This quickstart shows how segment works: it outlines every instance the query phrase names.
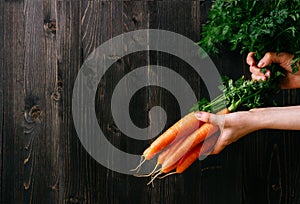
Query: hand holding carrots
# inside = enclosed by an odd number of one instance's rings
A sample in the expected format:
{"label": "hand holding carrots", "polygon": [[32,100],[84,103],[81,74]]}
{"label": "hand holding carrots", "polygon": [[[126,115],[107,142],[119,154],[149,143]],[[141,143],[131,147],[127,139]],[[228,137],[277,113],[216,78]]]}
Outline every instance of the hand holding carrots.
{"label": "hand holding carrots", "polygon": [[[155,150],[157,151],[150,150],[152,145],[145,151],[143,156],[145,160],[152,159],[147,156],[150,151],[152,151],[151,156],[158,154],[158,163],[156,167],[162,167],[144,176],[152,176],[150,183],[157,177],[163,174],[178,174],[183,172],[194,162],[203,155],[208,154],[219,154],[225,147],[238,140],[244,136],[254,131],[262,129],[300,130],[300,106],[292,106],[290,107],[276,107],[252,109],[248,111],[240,111],[232,113],[228,113],[224,115],[220,115],[201,111],[189,114],[183,118],[170,128],[180,131],[184,131],[189,123],[183,123],[183,121],[188,121],[198,125],[193,126],[194,130],[184,134],[179,134],[181,138],[177,138],[178,132],[174,133],[175,131],[167,131],[155,140],[153,143],[161,147]],[[174,140],[165,140],[165,138],[172,137]],[[162,141],[169,141],[168,144]]]}
{"label": "hand holding carrots", "polygon": [[[138,166],[135,170],[138,170],[144,161],[152,159],[155,155],[159,154],[156,166],[153,171],[146,175],[137,175],[142,177],[147,176],[152,176],[150,183],[157,177],[162,174],[168,174],[181,173],[184,171],[195,161],[203,154],[208,154],[214,144],[216,140],[216,136],[214,135],[218,130],[218,126],[214,125],[209,122],[203,122],[198,120],[193,112],[184,117],[176,123],[154,141],[144,152],[142,156],[144,159]],[[225,108],[217,113],[218,115],[225,114],[229,112],[227,108]],[[156,170],[159,166],[160,168]]]}
{"label": "hand holding carrots", "polygon": [[252,109],[249,111],[241,111],[233,113],[226,114],[225,116],[220,116],[213,114],[205,112],[198,112],[195,114],[198,119],[204,122],[209,122],[212,124],[219,126],[221,131],[213,150],[210,154],[217,154],[221,152],[225,147],[238,140],[244,136],[254,131],[264,129],[270,129],[293,130],[300,130],[300,106],[291,106],[287,107],[273,107]]}
{"label": "hand holding carrots", "polygon": [[194,114],[199,120],[204,122],[208,122],[220,128],[220,134],[217,138],[217,140],[210,154],[217,154],[221,152],[225,147],[236,141],[242,137],[258,129],[258,126],[256,126],[257,121],[255,121],[253,116],[253,112],[249,111],[242,111],[238,112],[232,113],[222,116],[206,112],[198,112]]}

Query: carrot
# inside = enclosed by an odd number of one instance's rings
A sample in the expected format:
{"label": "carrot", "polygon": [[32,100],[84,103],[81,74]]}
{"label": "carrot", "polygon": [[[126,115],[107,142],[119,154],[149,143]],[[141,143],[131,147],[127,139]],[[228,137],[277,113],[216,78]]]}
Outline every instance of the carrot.
{"label": "carrot", "polygon": [[[162,168],[163,169],[169,168],[171,166],[178,161],[191,149],[192,149],[207,138],[214,134],[218,129],[218,127],[213,125],[209,123],[204,123],[200,128],[195,131],[190,135],[184,139],[184,140],[174,153],[168,157],[168,159],[163,163]],[[223,110],[218,112],[217,114],[221,114],[230,112],[226,109]]]}
{"label": "carrot", "polygon": [[[159,170],[151,172],[151,179],[149,183],[148,181],[148,185],[152,183],[153,185],[153,182],[160,174],[169,173],[164,176],[160,178],[163,178],[172,174],[176,174],[182,172],[189,166],[198,158],[199,154],[199,153],[197,155],[197,148],[195,151],[191,151],[191,156],[194,158],[191,158],[179,167],[177,173],[177,167],[179,163],[181,158],[188,152],[194,148],[199,145],[199,150],[200,154],[203,143],[203,140],[206,138],[208,138],[214,134],[218,129],[218,127],[213,125],[209,123],[204,123],[202,126],[187,137],[183,138],[183,142],[180,142],[180,145],[173,145],[177,147],[173,149],[176,151],[174,152],[170,150],[166,157],[164,154],[163,157],[167,158],[163,163],[161,168]],[[216,113],[219,114],[224,114],[229,113],[228,109],[226,108]],[[171,171],[175,168],[176,166],[176,171],[172,172],[169,171]],[[145,150],[148,151],[150,150]]]}
{"label": "carrot", "polygon": [[[159,166],[163,164],[163,163],[170,153],[174,152],[181,144],[181,143],[183,140],[183,138],[178,138],[180,139],[175,139],[175,141],[173,141],[171,145],[159,154],[157,161],[157,163],[154,168],[149,174],[140,175],[136,175],[134,176],[141,177],[147,177],[152,175],[158,172],[156,172],[156,171]],[[165,172],[170,171],[176,168],[176,164],[173,168],[173,165],[170,170],[164,170],[167,171]],[[159,171],[162,169],[157,170]]]}
{"label": "carrot", "polygon": [[173,142],[176,138],[180,138],[186,136],[190,134],[198,128],[199,128],[201,121],[197,120],[196,116],[195,118],[193,111],[187,115],[177,122],[160,136],[144,151],[142,156],[147,160],[149,160],[153,158],[156,154],[165,148]]}
{"label": "carrot", "polygon": [[166,174],[177,168],[177,166],[179,162],[176,163],[169,167],[161,170],[161,172],[165,173]]}
{"label": "carrot", "polygon": [[[171,146],[160,154],[158,157],[158,164],[162,165],[166,159],[176,151],[176,149],[178,149],[182,143],[182,142],[184,139],[185,138],[181,138],[173,142],[172,146]],[[160,170],[164,173],[168,173],[176,168],[177,164],[176,162],[175,164],[165,169]]]}
{"label": "carrot", "polygon": [[209,151],[214,144],[215,144],[217,136],[213,136],[209,138],[209,139],[205,141],[205,145],[203,147],[204,142],[202,142],[195,147],[187,153],[181,158],[177,164],[176,171],[176,173],[181,173],[185,171],[189,166],[201,156]]}
{"label": "carrot", "polygon": [[[160,170],[153,172],[152,173],[152,179],[148,182],[148,186],[151,182],[153,186],[153,181],[157,178],[162,179],[170,175],[182,173],[184,171],[198,158],[199,158],[201,150],[203,146],[203,142],[202,142],[190,151],[183,156],[180,160],[171,165],[160,169]],[[166,175],[159,177],[158,176],[162,174],[166,174]],[[209,141],[213,141],[214,140],[210,138]],[[211,147],[209,143],[208,145],[210,147]],[[171,171],[174,170],[176,171]]]}
{"label": "carrot", "polygon": [[[195,117],[193,113],[190,113],[184,117],[176,123],[160,136],[145,150],[144,151],[139,164],[135,169],[131,169],[130,171],[134,171],[138,172],[145,161],[148,160],[152,159],[156,154],[166,148],[171,147],[180,140],[191,133],[205,123],[201,121],[200,121]],[[160,156],[158,158],[158,162],[154,169],[155,170],[158,166],[158,165],[163,163],[168,154],[169,149],[166,149],[166,150],[162,152]],[[167,143],[164,139],[168,140]],[[172,149],[173,153],[175,149]],[[147,175],[142,175],[145,176]]]}
{"label": "carrot", "polygon": [[[214,144],[215,142],[215,138],[217,137],[211,137],[206,141],[207,143],[203,147],[204,142],[202,142],[195,147],[184,155],[181,159],[172,165],[168,167],[164,168],[161,169],[160,172],[154,172],[156,173],[148,184],[149,184],[157,177],[163,173],[167,175],[165,175],[161,177],[158,177],[161,179],[173,174],[179,174],[183,172],[195,161],[202,155],[208,152]],[[176,170],[172,172],[171,173],[172,170]]]}
{"label": "carrot", "polygon": [[[168,148],[160,153],[158,157],[156,166],[154,167],[153,171],[148,174],[144,175],[135,175],[138,177],[145,177],[150,176],[155,173],[158,167],[163,164],[163,163],[172,153],[176,151],[176,150],[181,144],[184,139],[184,137],[180,138],[176,138],[175,141],[171,142],[173,143],[169,145]],[[174,165],[170,167],[166,169],[165,169],[161,172],[166,173],[167,173],[172,170],[176,168],[176,165]]]}
{"label": "carrot", "polygon": [[[211,137],[206,141],[207,143],[203,147],[204,142],[202,142],[195,147],[184,155],[181,159],[172,165],[163,169],[163,168],[158,172],[154,172],[154,175],[150,182],[147,184],[149,184],[157,177],[163,173],[167,175],[165,175],[161,177],[158,178],[161,179],[174,174],[179,174],[183,172],[195,161],[202,155],[208,152],[214,144],[215,142],[215,138],[217,137]],[[172,172],[171,173],[172,170],[176,170]]]}
{"label": "carrot", "polygon": [[[158,161],[157,164],[163,164],[165,160],[173,154],[176,150],[177,149],[182,145],[182,140],[183,142],[184,138],[180,138],[175,142],[173,142],[172,146],[167,149],[161,153],[158,157]],[[157,176],[163,174],[161,173],[168,174],[159,178],[164,178],[169,175],[177,173],[175,170],[175,172],[170,172],[178,167],[177,166],[179,163],[179,161],[172,165],[165,168],[162,168],[157,171],[155,171],[156,169],[147,175],[149,176],[154,174],[153,179],[154,177],[156,178]],[[155,175],[156,173],[159,175]],[[156,168],[157,168],[157,166],[156,164]],[[151,180],[153,181],[155,179]],[[150,181],[149,183],[151,183]]]}
{"label": "carrot", "polygon": [[175,142],[174,140],[170,146],[169,144],[169,148],[168,148],[161,153],[159,154],[157,162],[159,163],[157,164],[163,164],[163,163],[166,159],[171,154],[180,146],[184,138],[178,138],[180,139],[175,139]]}

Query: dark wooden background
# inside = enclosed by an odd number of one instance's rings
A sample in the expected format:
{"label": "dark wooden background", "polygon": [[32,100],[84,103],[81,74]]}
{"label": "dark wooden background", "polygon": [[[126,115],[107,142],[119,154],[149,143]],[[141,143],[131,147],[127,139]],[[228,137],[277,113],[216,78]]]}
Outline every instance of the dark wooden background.
{"label": "dark wooden background", "polygon": [[[145,185],[148,180],[120,174],[109,170],[92,159],[81,145],[72,122],[71,105],[72,88],[79,69],[86,58],[93,50],[107,40],[125,32],[146,28],[166,29],[184,35],[195,41],[199,40],[200,26],[205,20],[211,5],[210,1],[130,1],[46,0],[0,0],[0,7],[0,171],[0,204],[33,203],[136,203],[140,204],[153,203],[203,203],[208,204],[227,203],[231,204],[242,203],[300,203],[300,136],[298,131],[279,131],[263,130],[250,135],[231,145],[219,155],[209,157],[201,162],[197,162],[183,174],[157,181],[154,188]],[[180,73],[190,83],[199,98],[205,96],[206,91],[199,77],[194,76],[183,62],[178,62],[170,56],[159,53],[140,52],[123,58],[111,67],[99,85],[97,101],[100,105],[96,109],[101,121],[101,125],[113,144],[121,149],[140,154],[150,141],[140,143],[126,139],[114,124],[109,111],[110,98],[114,87],[124,74],[140,66],[144,66],[153,62],[169,67]],[[144,127],[148,124],[147,111],[154,105],[159,105],[165,108],[168,115],[167,127],[177,120],[180,114],[176,100],[168,91],[152,87],[148,89],[143,89],[133,97],[131,116],[137,125]],[[244,57],[234,53],[227,52],[214,61],[221,73],[234,78],[243,74],[248,75]],[[299,90],[288,90],[281,93],[278,98],[280,105],[295,105],[300,103]]]}

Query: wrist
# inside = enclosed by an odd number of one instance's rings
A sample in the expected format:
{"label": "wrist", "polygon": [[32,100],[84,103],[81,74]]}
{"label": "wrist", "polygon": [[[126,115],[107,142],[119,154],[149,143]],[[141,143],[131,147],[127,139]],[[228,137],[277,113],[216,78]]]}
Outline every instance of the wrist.
{"label": "wrist", "polygon": [[248,112],[248,120],[249,125],[251,125],[253,129],[253,131],[264,129],[270,128],[269,127],[272,122],[270,118],[268,112],[273,108],[256,108],[258,109],[253,109]]}

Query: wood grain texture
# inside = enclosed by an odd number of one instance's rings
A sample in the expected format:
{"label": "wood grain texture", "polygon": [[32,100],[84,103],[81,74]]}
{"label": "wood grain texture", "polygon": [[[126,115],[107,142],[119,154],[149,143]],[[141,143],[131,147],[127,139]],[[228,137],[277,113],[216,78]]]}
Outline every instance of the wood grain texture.
{"label": "wood grain texture", "polygon": [[[24,51],[23,43],[24,31],[20,29],[23,25],[24,21],[23,14],[23,2],[14,2],[12,7],[10,3],[2,2],[3,15],[2,34],[2,47],[3,51],[2,60],[3,86],[2,85],[3,96],[2,123],[3,127],[2,132],[2,163],[1,172],[2,176],[1,185],[2,186],[1,195],[3,203],[19,202],[23,200],[23,179],[22,177],[24,170],[22,162],[21,163],[24,153],[22,148],[23,144],[23,128],[24,114],[22,113],[24,109],[24,101],[23,82],[24,82],[22,74],[24,59],[23,55]],[[9,21],[14,18],[16,19],[12,25]]]}
{"label": "wood grain texture", "polygon": [[[154,188],[146,185],[148,179],[134,177],[117,173],[106,168],[94,160],[81,145],[74,127],[71,110],[72,91],[75,80],[81,66],[91,52],[107,40],[126,32],[147,28],[169,30],[183,35],[197,42],[201,29],[201,23],[205,23],[212,1],[148,1],[54,0],[14,0],[12,1],[0,1],[0,173],[0,203],[88,203],[134,204],[177,203],[228,203],[232,204],[245,203],[300,203],[300,157],[298,147],[300,142],[299,131],[284,131],[264,130],[253,133],[228,147],[219,155],[211,156],[200,162],[196,162],[183,174],[156,181]],[[99,124],[112,144],[125,152],[140,154],[150,141],[140,141],[128,137],[117,128],[110,110],[111,97],[114,89],[123,76],[138,67],[154,64],[172,68],[190,83],[198,98],[208,95],[203,82],[185,62],[165,53],[150,51],[144,51],[122,57],[107,70],[99,85],[95,99],[97,106],[96,111]],[[166,90],[156,87],[147,87],[138,91],[133,97],[129,108],[132,120],[138,127],[145,127],[149,124],[148,111],[155,105],[163,107],[168,115],[167,128],[180,117],[179,107],[175,97]],[[221,57],[213,59],[221,73],[235,78],[243,74],[249,76],[248,68],[244,61],[245,56],[241,56],[237,53],[224,52]],[[281,92],[278,97],[279,105],[300,105],[300,90],[287,90]],[[159,80],[153,77],[152,81]],[[120,56],[108,56],[114,58]]]}
{"label": "wood grain texture", "polygon": [[0,65],[1,69],[0,74],[0,131],[1,135],[0,140],[0,177],[1,185],[0,197],[0,201],[3,201],[3,197],[2,190],[4,187],[2,183],[3,183],[3,170],[2,172],[3,166],[3,139],[4,133],[3,135],[4,125],[4,102],[3,104],[4,98],[4,76],[3,72],[4,62],[4,49],[3,51],[4,45],[4,34],[3,30],[4,24],[4,18],[3,14],[4,8],[3,2],[0,2],[0,12],[1,10],[0,19],[0,28],[3,28],[1,29],[0,30]]}

